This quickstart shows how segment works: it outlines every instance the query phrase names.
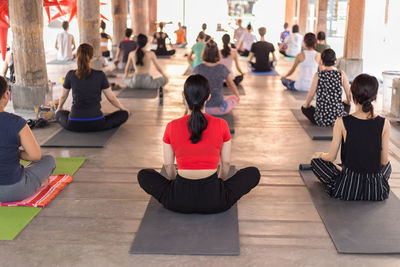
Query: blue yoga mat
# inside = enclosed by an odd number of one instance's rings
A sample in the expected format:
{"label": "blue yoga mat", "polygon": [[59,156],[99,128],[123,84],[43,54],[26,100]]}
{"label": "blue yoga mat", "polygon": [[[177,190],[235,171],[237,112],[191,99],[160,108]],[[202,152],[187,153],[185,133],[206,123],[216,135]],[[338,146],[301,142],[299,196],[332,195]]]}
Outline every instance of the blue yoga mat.
{"label": "blue yoga mat", "polygon": [[268,72],[253,72],[252,70],[251,74],[258,76],[276,76],[280,75],[274,70],[272,70]]}

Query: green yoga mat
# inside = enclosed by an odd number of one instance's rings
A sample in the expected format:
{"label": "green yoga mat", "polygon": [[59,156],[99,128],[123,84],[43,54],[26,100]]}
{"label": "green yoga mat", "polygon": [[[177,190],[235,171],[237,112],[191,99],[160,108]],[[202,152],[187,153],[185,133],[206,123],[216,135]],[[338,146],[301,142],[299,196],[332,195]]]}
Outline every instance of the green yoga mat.
{"label": "green yoga mat", "polygon": [[[56,168],[53,173],[53,175],[65,174],[74,175],[77,170],[81,167],[85,160],[85,158],[61,158],[57,157],[56,160]],[[21,164],[26,167],[27,166],[28,166],[30,162],[25,161],[21,160]]]}
{"label": "green yoga mat", "polygon": [[[13,240],[41,210],[41,208],[33,207],[0,207],[0,240]],[[56,158],[56,163],[57,167],[53,173],[53,175],[63,174],[67,174],[72,175],[79,169],[84,162],[86,158]],[[27,166],[30,162],[20,160],[22,165]]]}
{"label": "green yoga mat", "polygon": [[13,240],[26,226],[41,210],[41,208],[31,207],[0,207],[0,240]]}

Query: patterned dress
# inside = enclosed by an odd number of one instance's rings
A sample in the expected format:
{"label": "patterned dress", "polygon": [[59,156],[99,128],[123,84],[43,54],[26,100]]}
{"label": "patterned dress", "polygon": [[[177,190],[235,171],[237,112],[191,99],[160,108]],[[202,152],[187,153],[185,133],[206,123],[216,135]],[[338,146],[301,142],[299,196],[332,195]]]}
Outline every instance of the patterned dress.
{"label": "patterned dress", "polygon": [[342,116],[349,115],[345,112],[342,99],[341,72],[336,70],[325,70],[318,73],[318,81],[316,103],[316,110],[314,116],[316,122],[318,126],[333,126],[337,118]]}

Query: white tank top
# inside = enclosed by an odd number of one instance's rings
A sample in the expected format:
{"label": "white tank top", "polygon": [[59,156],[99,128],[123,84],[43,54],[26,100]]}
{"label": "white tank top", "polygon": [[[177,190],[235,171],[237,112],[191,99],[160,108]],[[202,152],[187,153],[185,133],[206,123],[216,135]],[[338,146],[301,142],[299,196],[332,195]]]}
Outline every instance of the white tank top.
{"label": "white tank top", "polygon": [[296,90],[303,91],[309,91],[312,81],[314,75],[318,70],[318,63],[315,59],[315,57],[317,53],[318,52],[314,50],[310,51],[306,50],[304,51],[303,51],[305,55],[305,60],[299,64],[300,72],[299,78],[298,79],[295,83],[294,85]]}
{"label": "white tank top", "polygon": [[303,36],[302,35],[298,33],[293,33],[295,34],[290,34],[290,35],[286,37],[285,42],[287,42],[288,47],[286,52],[288,56],[292,56],[294,57],[301,52],[302,44],[303,40]]}
{"label": "white tank top", "polygon": [[57,54],[57,60],[62,61],[66,61],[71,60],[73,59],[72,48],[72,40],[73,36],[67,32],[64,31],[63,33],[59,33],[57,36],[58,49]]}

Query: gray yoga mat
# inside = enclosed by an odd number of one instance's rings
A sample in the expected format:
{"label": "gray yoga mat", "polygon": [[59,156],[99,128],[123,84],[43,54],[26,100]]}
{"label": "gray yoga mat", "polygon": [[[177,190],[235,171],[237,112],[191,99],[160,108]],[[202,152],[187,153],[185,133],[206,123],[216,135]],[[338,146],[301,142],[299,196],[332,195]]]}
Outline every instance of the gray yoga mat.
{"label": "gray yoga mat", "polygon": [[44,147],[71,147],[94,148],[99,148],[104,147],[109,140],[115,133],[119,128],[115,128],[110,130],[97,132],[86,132],[88,133],[73,132],[63,129],[62,129],[56,133],[44,142],[41,146]]}
{"label": "gray yoga mat", "polygon": [[332,140],[333,128],[334,127],[322,127],[314,125],[305,117],[301,111],[302,110],[298,110],[292,109],[292,113],[308,135],[309,135],[312,140],[315,140],[328,141]]}
{"label": "gray yoga mat", "polygon": [[[200,214],[182,214],[170,211],[164,208],[157,200],[152,197],[149,203],[130,250],[130,254],[168,254],[191,255],[240,255],[240,250],[238,220],[237,206],[236,204],[229,210],[223,213],[206,215]],[[231,165],[229,177],[233,175],[235,171],[235,167]],[[166,171],[162,167],[161,174],[166,176]]]}
{"label": "gray yoga mat", "polygon": [[[234,95],[232,91],[227,87],[223,87],[223,95],[227,96],[232,95]],[[239,95],[245,95],[245,93],[244,88],[240,85],[238,85],[237,88],[239,92]]]}
{"label": "gray yoga mat", "polygon": [[75,60],[67,61],[52,60],[48,62],[45,64],[54,65],[66,65],[75,64],[76,62]]}
{"label": "gray yoga mat", "polygon": [[231,111],[230,113],[223,115],[214,115],[214,117],[217,117],[225,120],[227,123],[231,134],[234,134],[235,132],[235,120],[233,115]]}
{"label": "gray yoga mat", "polygon": [[118,94],[118,98],[156,98],[158,95],[158,89],[141,89],[125,88]]}
{"label": "gray yoga mat", "polygon": [[307,97],[308,93],[308,92],[301,91],[287,90],[296,100],[305,101]]}
{"label": "gray yoga mat", "polygon": [[316,180],[317,179],[311,170],[299,171],[311,196],[313,202],[336,248],[339,253],[368,254],[379,254],[400,253],[400,228],[397,223],[400,221],[400,202],[396,195],[391,191],[388,199],[384,201],[345,201],[332,198],[324,191],[321,183]]}

